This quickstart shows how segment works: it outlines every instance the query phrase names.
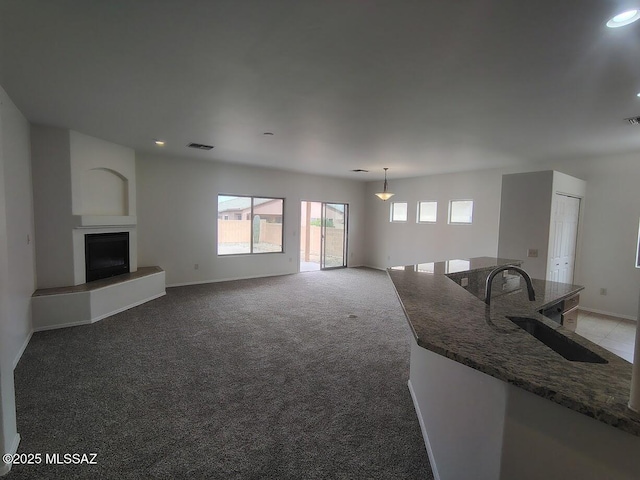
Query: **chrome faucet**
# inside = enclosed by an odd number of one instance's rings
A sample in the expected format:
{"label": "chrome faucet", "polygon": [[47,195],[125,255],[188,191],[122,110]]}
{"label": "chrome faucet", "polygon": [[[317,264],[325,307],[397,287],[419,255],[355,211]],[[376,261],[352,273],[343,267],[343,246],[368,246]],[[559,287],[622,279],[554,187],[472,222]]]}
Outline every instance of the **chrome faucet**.
{"label": "chrome faucet", "polygon": [[505,265],[496,268],[492,270],[487,278],[486,282],[485,291],[485,303],[490,306],[492,283],[496,275],[501,272],[507,270],[513,270],[519,273],[524,278],[527,285],[528,294],[530,302],[535,300],[535,293],[530,276],[525,270],[517,266],[513,265]]}

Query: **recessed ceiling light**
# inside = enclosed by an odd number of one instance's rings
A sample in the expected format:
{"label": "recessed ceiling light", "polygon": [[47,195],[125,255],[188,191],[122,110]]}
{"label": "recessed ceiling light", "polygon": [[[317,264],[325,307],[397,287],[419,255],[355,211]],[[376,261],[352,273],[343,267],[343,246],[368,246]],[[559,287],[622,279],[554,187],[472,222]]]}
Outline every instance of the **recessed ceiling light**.
{"label": "recessed ceiling light", "polygon": [[640,91],[638,94],[637,92],[637,97],[640,97]]}
{"label": "recessed ceiling light", "polygon": [[165,141],[157,139],[153,141],[155,142],[154,143],[158,146],[163,146],[165,145]]}
{"label": "recessed ceiling light", "polygon": [[630,24],[640,19],[640,10],[636,9],[633,9],[619,14],[610,19],[607,23],[607,27],[614,28],[625,26]]}

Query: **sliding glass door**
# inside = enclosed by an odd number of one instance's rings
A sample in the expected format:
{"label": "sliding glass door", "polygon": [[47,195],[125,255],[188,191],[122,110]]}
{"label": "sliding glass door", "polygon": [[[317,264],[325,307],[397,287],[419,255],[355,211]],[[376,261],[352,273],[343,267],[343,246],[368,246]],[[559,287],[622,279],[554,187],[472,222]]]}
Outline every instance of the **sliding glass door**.
{"label": "sliding glass door", "polygon": [[348,204],[326,203],[322,203],[322,216],[321,269],[346,267],[347,231],[347,214]]}
{"label": "sliding glass door", "polygon": [[300,271],[310,271],[324,269],[347,267],[348,224],[348,205],[345,204],[301,201],[300,256]]}

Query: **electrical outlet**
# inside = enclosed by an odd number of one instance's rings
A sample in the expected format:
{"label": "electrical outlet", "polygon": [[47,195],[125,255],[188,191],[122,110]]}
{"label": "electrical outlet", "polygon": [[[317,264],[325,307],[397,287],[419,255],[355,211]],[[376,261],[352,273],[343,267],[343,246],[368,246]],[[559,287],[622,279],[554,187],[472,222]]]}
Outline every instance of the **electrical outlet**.
{"label": "electrical outlet", "polygon": [[600,291],[600,295],[606,296],[607,294],[607,289],[605,288],[601,288]]}
{"label": "electrical outlet", "polygon": [[538,256],[538,249],[528,249],[527,252],[527,257],[532,258],[537,258]]}
{"label": "electrical outlet", "polygon": [[195,263],[197,264],[194,264],[194,269],[197,270],[199,269],[199,264]]}

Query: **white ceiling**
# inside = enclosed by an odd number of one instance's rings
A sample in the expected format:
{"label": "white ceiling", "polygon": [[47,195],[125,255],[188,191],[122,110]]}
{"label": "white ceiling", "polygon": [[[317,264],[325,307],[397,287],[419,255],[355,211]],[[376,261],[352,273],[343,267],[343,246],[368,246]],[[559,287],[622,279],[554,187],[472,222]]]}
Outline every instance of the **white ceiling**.
{"label": "white ceiling", "polygon": [[[605,21],[634,3],[611,0],[178,0],[0,0],[0,83],[30,121],[69,128],[142,151],[149,151],[369,180],[382,178],[382,167],[389,166],[390,178],[512,165],[524,162],[640,151],[640,127],[629,126],[623,119],[640,114],[640,22],[620,29],[606,29]],[[214,150],[205,152],[184,148],[189,141],[216,145]],[[155,137],[168,142],[162,150],[152,143]],[[355,168],[371,169],[369,174],[350,173]]]}

